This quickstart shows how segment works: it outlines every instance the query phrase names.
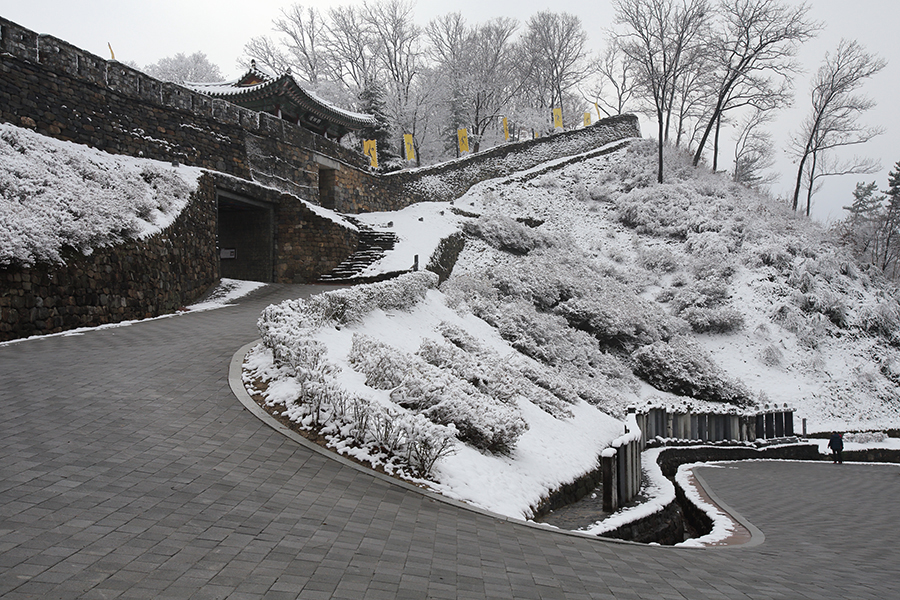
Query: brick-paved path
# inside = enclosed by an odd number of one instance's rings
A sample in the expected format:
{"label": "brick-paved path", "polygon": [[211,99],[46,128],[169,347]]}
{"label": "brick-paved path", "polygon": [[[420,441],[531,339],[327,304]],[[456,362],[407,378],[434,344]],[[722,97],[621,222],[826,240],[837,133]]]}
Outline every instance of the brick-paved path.
{"label": "brick-paved path", "polygon": [[766,543],[752,548],[680,549],[631,545],[565,535],[475,513],[422,496],[312,452],[266,427],[235,400],[226,382],[229,359],[238,348],[256,337],[255,320],[263,305],[309,289],[274,285],[232,307],[71,336],[24,341],[0,349],[0,598],[392,598],[752,599],[900,598],[900,564],[896,552],[900,470],[892,466],[748,463],[729,469],[701,469],[718,495],[765,533]]}

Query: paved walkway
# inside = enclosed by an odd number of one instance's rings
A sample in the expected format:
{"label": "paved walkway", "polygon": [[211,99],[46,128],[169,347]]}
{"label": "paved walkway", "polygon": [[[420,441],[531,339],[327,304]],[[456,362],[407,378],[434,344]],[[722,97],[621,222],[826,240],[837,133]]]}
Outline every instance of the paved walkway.
{"label": "paved walkway", "polygon": [[893,547],[900,536],[896,501],[900,496],[900,469],[888,466],[748,462],[732,468],[702,468],[702,476],[723,500],[765,532],[766,542],[753,548],[685,549],[643,546],[582,538],[534,528],[464,510],[398,487],[309,451],[263,425],[237,402],[228,387],[227,368],[234,350],[255,338],[255,318],[264,305],[310,288],[272,286],[233,307],[72,336],[23,341],[0,349],[0,598],[367,598],[666,599],[880,599],[900,597],[900,562]]}

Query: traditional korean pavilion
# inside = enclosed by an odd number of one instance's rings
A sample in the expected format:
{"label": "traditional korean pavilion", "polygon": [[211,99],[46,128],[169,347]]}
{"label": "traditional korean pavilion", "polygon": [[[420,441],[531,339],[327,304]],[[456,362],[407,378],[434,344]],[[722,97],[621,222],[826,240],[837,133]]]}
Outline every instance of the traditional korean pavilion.
{"label": "traditional korean pavilion", "polygon": [[251,67],[245,74],[235,81],[218,83],[185,83],[186,87],[209,96],[222,99],[249,109],[268,113],[303,127],[325,137],[338,140],[349,132],[375,126],[376,122],[373,116],[345,110],[332,105],[316,97],[302,88],[293,77],[289,71],[277,78],[273,78],[256,67],[256,63],[252,60]]}

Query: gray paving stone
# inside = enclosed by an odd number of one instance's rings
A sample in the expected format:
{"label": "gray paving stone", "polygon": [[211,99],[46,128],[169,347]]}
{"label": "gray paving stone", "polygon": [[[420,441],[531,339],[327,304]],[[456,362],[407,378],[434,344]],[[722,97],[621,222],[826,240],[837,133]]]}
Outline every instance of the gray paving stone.
{"label": "gray paving stone", "polygon": [[0,347],[0,593],[1,597],[164,598],[500,598],[705,599],[900,598],[900,569],[893,547],[899,535],[895,501],[900,495],[900,471],[892,466],[752,462],[700,472],[721,498],[766,533],[766,542],[758,547],[697,550],[637,546],[569,536],[466,511],[391,484],[307,450],[261,424],[233,398],[227,382],[227,368],[233,352],[256,337],[255,320],[265,304],[323,288],[272,286],[233,307],[65,337],[36,339]]}

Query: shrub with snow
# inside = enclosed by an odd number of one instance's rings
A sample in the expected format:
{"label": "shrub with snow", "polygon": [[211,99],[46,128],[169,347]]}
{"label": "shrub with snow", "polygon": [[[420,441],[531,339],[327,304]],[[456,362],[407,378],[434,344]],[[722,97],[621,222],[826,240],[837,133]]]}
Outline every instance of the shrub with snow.
{"label": "shrub with snow", "polygon": [[198,168],[174,167],[162,162],[110,154],[81,145],[57,140],[7,124],[0,124],[0,266],[16,264],[28,267],[36,263],[64,264],[66,250],[88,255],[96,248],[107,247],[154,234],[169,226],[187,205],[201,172]]}
{"label": "shrub with snow", "polygon": [[355,369],[367,376],[367,385],[391,390],[391,399],[402,407],[420,414],[439,424],[455,426],[460,439],[478,448],[496,453],[509,453],[527,426],[517,406],[502,402],[480,390],[448,369],[442,369],[427,362],[418,356],[410,355],[366,336],[354,334],[349,360]]}
{"label": "shrub with snow", "polygon": [[669,342],[661,341],[638,349],[632,355],[635,367],[635,373],[659,389],[701,400],[746,406],[752,403],[751,393],[743,383],[727,377],[703,349],[696,342],[686,337],[678,337]]}
{"label": "shrub with snow", "polygon": [[496,214],[483,216],[474,223],[466,223],[464,229],[467,234],[483,239],[492,246],[506,252],[517,255],[525,255],[537,249],[550,247],[561,244],[562,240],[557,236],[543,232],[539,229],[530,227],[506,216]]}

